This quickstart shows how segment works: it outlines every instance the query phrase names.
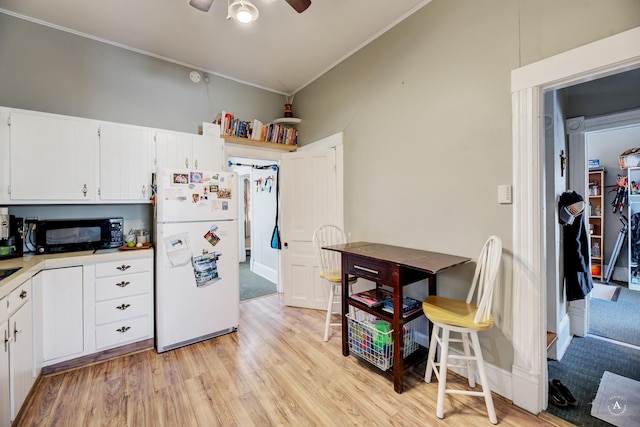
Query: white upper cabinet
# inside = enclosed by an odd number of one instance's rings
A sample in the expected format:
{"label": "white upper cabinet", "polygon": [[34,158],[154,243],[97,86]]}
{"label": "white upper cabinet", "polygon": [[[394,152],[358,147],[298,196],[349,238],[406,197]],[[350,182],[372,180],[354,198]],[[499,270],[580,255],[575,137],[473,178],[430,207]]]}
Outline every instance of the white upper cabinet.
{"label": "white upper cabinet", "polygon": [[100,159],[100,179],[99,200],[107,202],[149,202],[151,195],[151,179],[154,168],[155,150],[151,129],[143,127],[113,123],[101,122],[99,135]]}
{"label": "white upper cabinet", "polygon": [[199,135],[163,130],[155,130],[156,156],[156,165],[157,169],[164,168],[172,168],[222,171],[224,163],[224,141],[217,135]]}
{"label": "white upper cabinet", "polygon": [[96,200],[97,187],[98,133],[98,123],[93,120],[35,112],[21,111],[11,111],[9,115],[10,139],[10,200],[15,201],[32,201],[36,202],[65,201],[76,203],[90,203]]}
{"label": "white upper cabinet", "polygon": [[10,147],[9,142],[10,138],[9,115],[9,109],[0,107],[0,204],[6,204],[10,202],[9,194],[10,186]]}

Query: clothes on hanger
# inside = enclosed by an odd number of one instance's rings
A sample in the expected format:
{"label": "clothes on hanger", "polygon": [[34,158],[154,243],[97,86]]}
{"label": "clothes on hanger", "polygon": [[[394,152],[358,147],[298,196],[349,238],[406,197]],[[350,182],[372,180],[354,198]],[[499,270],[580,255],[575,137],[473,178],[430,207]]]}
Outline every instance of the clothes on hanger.
{"label": "clothes on hanger", "polygon": [[562,194],[559,198],[559,221],[563,226],[563,239],[564,269],[565,288],[568,301],[584,299],[593,287],[593,282],[590,267],[589,241],[585,223],[582,217],[584,206],[584,198],[574,191],[569,191]]}

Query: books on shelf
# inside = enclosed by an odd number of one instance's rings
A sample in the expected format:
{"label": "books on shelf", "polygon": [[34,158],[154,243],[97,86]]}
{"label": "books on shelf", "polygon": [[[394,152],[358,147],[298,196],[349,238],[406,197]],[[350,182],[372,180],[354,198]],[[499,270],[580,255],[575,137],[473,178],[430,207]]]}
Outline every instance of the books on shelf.
{"label": "books on shelf", "polygon": [[249,121],[243,121],[237,118],[231,113],[222,111],[218,117],[213,122],[220,125],[221,135],[226,136],[232,136],[259,141],[278,143],[292,145],[297,145],[297,130],[292,127],[288,127],[283,124],[275,123],[264,124],[260,121],[256,119]]}
{"label": "books on shelf", "polygon": [[352,294],[350,298],[360,302],[370,307],[374,307],[382,305],[387,301],[391,300],[393,296],[391,292],[382,288],[373,289]]}
{"label": "books on shelf", "polygon": [[[421,308],[422,306],[422,302],[408,297],[403,297],[403,317],[405,317],[409,314]],[[393,301],[389,300],[383,303],[382,309],[387,312],[392,313],[394,312]]]}

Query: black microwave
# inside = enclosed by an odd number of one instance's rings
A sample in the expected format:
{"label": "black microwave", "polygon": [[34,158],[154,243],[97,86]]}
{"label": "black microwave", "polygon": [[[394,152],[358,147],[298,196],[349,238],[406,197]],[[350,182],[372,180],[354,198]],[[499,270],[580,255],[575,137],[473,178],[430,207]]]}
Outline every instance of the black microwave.
{"label": "black microwave", "polygon": [[35,230],[36,252],[40,254],[116,248],[123,245],[123,218],[95,218],[93,219],[62,219],[37,221]]}

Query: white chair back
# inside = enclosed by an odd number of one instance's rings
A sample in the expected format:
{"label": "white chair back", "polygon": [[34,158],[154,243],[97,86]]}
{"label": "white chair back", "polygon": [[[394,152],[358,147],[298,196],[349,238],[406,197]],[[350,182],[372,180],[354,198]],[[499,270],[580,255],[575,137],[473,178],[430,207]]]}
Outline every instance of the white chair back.
{"label": "white chair back", "polygon": [[476,304],[478,308],[474,321],[476,324],[489,320],[491,316],[494,286],[502,255],[502,243],[500,238],[496,236],[490,236],[484,246],[478,259],[471,287],[466,302],[467,304],[471,303],[477,286],[477,295]]}
{"label": "white chair back", "polygon": [[332,224],[329,224],[318,227],[313,234],[313,244],[315,248],[317,258],[321,268],[323,277],[330,280],[332,278],[340,278],[341,272],[341,253],[335,251],[323,250],[322,247],[338,244],[346,243],[346,237],[344,232],[338,227]]}

